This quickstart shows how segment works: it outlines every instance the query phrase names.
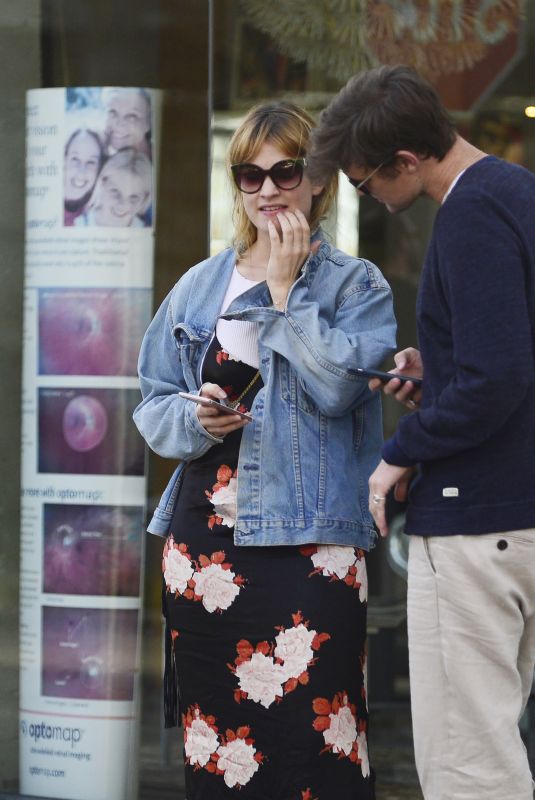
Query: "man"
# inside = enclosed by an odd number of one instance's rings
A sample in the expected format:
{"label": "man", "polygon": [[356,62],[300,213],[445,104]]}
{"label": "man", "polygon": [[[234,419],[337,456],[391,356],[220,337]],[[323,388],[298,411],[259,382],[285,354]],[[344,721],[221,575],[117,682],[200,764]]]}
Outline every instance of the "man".
{"label": "man", "polygon": [[398,499],[406,498],[411,480],[406,529],[411,535],[408,584],[408,620],[411,691],[416,762],[425,800],[532,800],[532,777],[517,725],[532,686],[535,642],[535,175],[484,153],[459,136],[433,88],[410,68],[399,66],[373,69],[353,77],[321,115],[309,160],[309,169],[316,182],[340,167],[359,191],[371,195],[393,214],[406,209],[422,194],[440,203],[421,278],[417,303],[419,350],[410,348],[396,355],[394,373],[423,378],[423,390],[393,378],[384,389],[414,410],[400,420],[396,433],[384,446],[382,460],[370,479],[370,508],[380,533],[386,537],[385,497],[392,488]]}

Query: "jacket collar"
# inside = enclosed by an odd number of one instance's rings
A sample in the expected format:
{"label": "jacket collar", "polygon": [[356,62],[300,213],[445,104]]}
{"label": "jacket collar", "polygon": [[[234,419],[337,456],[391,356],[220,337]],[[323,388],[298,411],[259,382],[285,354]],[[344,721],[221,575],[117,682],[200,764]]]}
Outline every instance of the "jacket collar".
{"label": "jacket collar", "polygon": [[[272,299],[266,281],[262,281],[235,299],[221,318],[226,319],[242,319],[247,311],[247,318],[252,319],[252,313],[257,320],[268,315],[281,313],[272,307]],[[321,243],[316,253],[308,257],[296,282],[303,282],[307,287],[311,285],[319,267],[326,259],[330,252],[330,246],[327,242],[321,229],[318,229],[311,239],[312,244],[319,240]],[[267,313],[257,314],[260,310]]]}

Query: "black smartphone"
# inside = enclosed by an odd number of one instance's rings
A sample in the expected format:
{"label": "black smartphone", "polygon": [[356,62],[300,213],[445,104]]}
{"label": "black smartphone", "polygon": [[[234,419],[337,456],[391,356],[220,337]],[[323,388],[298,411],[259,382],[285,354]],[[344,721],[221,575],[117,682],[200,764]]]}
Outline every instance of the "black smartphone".
{"label": "black smartphone", "polygon": [[412,382],[417,387],[422,387],[422,380],[418,378],[404,375],[394,374],[377,370],[369,369],[357,368],[356,372],[363,377],[370,378],[378,378],[384,383],[385,383],[395,378],[399,379],[401,383]]}
{"label": "black smartphone", "polygon": [[189,400],[198,404],[210,407],[215,407],[220,412],[239,416],[246,419],[251,420],[252,418],[251,414],[243,412],[229,406],[225,405],[224,401],[219,401],[215,399],[197,395],[190,394],[185,392],[178,392],[179,396],[184,399]]}

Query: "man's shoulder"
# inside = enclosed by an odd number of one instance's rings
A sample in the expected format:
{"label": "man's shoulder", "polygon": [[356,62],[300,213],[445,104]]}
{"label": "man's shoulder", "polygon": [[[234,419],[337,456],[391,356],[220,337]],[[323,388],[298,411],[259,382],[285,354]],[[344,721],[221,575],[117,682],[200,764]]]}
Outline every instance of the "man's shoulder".
{"label": "man's shoulder", "polygon": [[510,192],[526,191],[532,193],[535,187],[535,175],[527,169],[521,165],[509,162],[494,156],[486,156],[466,170],[459,180],[457,196],[461,195],[464,191],[477,192],[498,198],[503,197],[504,192]]}
{"label": "man's shoulder", "polygon": [[510,218],[518,220],[528,214],[535,213],[535,175],[520,165],[510,163],[493,156],[487,156],[467,169],[441,207],[437,216],[437,225],[442,226],[464,224],[477,225],[478,216],[483,221],[495,216],[505,221]]}

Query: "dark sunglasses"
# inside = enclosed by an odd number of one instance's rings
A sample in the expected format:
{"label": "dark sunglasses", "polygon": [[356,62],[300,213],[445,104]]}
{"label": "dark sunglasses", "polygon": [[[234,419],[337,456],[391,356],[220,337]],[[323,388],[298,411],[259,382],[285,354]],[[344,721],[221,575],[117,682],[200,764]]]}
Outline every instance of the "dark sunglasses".
{"label": "dark sunglasses", "polygon": [[264,183],[266,176],[270,177],[271,181],[281,190],[290,190],[298,187],[302,182],[306,161],[306,158],[287,159],[274,163],[268,171],[254,164],[247,163],[233,164],[231,169],[235,183],[239,190],[245,193],[255,193],[259,191]]}

